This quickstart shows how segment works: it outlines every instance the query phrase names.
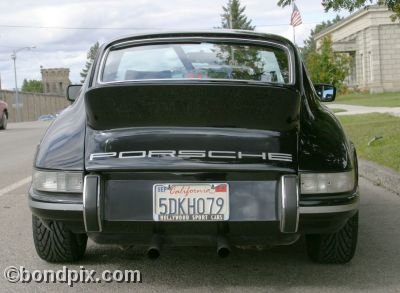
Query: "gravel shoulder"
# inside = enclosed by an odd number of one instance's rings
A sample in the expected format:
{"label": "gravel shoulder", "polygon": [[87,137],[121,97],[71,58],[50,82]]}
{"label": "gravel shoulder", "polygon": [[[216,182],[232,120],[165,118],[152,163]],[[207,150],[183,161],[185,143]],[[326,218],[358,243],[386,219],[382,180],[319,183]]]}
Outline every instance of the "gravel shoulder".
{"label": "gravel shoulder", "polygon": [[380,186],[390,191],[400,195],[400,174],[394,170],[380,165],[373,162],[362,159],[359,159],[359,176],[363,177],[371,182],[375,185]]}

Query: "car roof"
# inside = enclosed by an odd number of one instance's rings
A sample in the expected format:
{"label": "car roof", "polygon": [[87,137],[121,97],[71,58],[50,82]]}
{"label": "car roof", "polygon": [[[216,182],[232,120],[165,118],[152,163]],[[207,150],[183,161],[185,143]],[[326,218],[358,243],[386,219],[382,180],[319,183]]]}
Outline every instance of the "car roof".
{"label": "car roof", "polygon": [[263,33],[245,30],[214,29],[210,30],[172,31],[155,31],[143,33],[139,33],[126,35],[117,37],[110,40],[104,43],[102,47],[107,47],[119,43],[129,41],[150,39],[161,38],[168,38],[191,37],[200,37],[208,38],[206,37],[237,38],[241,38],[253,40],[259,40],[263,41],[267,40],[282,43],[288,46],[293,46],[293,44],[287,39],[279,35]]}

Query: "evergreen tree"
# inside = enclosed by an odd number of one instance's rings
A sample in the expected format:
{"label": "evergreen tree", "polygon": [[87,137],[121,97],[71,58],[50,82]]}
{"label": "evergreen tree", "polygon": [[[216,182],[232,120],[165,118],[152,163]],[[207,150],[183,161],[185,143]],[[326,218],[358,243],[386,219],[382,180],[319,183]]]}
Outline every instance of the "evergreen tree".
{"label": "evergreen tree", "polygon": [[[249,73],[243,71],[235,73],[235,78],[240,79],[249,79],[260,78],[262,74],[262,66],[260,58],[259,58],[257,49],[244,47],[244,46],[231,44],[233,45],[218,45],[218,52],[217,56],[227,64],[231,65],[234,67],[238,65],[242,66],[246,66],[252,69],[253,73],[249,77]],[[251,20],[244,14],[246,7],[241,5],[239,0],[228,0],[227,5],[222,7],[223,11],[221,15],[221,22],[222,28],[229,29],[254,30],[256,27],[251,25]]]}
{"label": "evergreen tree", "polygon": [[84,68],[81,72],[80,74],[82,79],[81,80],[82,84],[85,81],[86,77],[91,66],[97,54],[99,47],[99,42],[96,42],[95,44],[91,46],[87,54],[87,61]]}
{"label": "evergreen tree", "polygon": [[239,0],[228,0],[228,3],[223,8],[223,14],[221,14],[222,22],[221,20],[222,28],[229,29],[254,30],[256,27],[251,25],[251,22],[244,13],[246,8],[245,6],[241,6]]}

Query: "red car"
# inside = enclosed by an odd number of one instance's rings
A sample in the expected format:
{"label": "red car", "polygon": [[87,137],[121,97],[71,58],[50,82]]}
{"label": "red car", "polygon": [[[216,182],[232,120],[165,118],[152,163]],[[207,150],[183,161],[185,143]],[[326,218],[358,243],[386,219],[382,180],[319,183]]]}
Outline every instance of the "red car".
{"label": "red car", "polygon": [[0,130],[2,130],[7,128],[8,112],[8,106],[6,102],[0,100]]}

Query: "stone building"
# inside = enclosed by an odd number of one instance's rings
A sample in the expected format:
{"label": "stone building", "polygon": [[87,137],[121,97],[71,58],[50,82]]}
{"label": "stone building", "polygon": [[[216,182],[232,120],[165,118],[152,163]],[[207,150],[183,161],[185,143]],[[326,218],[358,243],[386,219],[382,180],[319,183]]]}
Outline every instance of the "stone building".
{"label": "stone building", "polygon": [[46,69],[41,67],[41,71],[43,87],[44,93],[49,93],[61,95],[65,95],[66,90],[67,86],[71,84],[69,77],[69,72],[71,71],[67,68],[48,68]]}
{"label": "stone building", "polygon": [[388,91],[400,91],[400,21],[392,22],[390,17],[393,13],[386,6],[373,5],[359,11],[322,31],[314,37],[318,45],[325,36],[330,35],[333,42],[333,50],[337,52],[344,52],[349,54],[352,58],[351,73],[346,81],[349,87],[362,90],[366,90],[372,93]]}

